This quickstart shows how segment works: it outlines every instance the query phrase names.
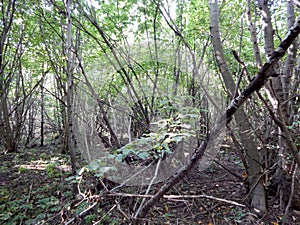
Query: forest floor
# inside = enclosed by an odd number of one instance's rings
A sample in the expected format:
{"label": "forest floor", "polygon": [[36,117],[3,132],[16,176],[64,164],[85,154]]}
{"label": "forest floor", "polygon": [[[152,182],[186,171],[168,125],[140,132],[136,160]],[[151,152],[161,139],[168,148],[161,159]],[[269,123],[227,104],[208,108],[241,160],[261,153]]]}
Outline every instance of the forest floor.
{"label": "forest floor", "polygon": [[[80,182],[82,194],[74,196],[72,182],[67,178],[71,176],[69,160],[66,155],[56,154],[58,147],[52,146],[43,148],[25,149],[18,153],[8,154],[1,153],[0,158],[0,224],[12,225],[17,224],[102,224],[106,225],[119,224],[130,224],[128,218],[135,213],[141,200],[136,194],[143,194],[147,187],[125,187],[118,191],[118,195],[109,195],[100,197],[97,187],[97,178],[91,175],[84,177]],[[215,224],[281,224],[284,209],[280,210],[279,203],[273,199],[269,199],[268,214],[258,216],[255,212],[246,207],[240,206],[235,203],[245,205],[246,192],[243,182],[228,172],[221,165],[214,164],[204,171],[200,172],[195,168],[181,181],[170,190],[167,195],[184,196],[180,199],[170,198],[161,199],[149,212],[141,224],[204,224],[208,225]],[[219,163],[231,171],[242,176],[243,169],[238,158],[229,148],[224,148],[219,157]],[[299,212],[291,209],[284,224],[300,224],[300,217]],[[150,194],[154,194],[162,184],[155,184]],[[112,187],[113,183],[106,182],[108,187]],[[89,208],[93,203],[95,207]],[[83,163],[77,166],[82,167]]]}

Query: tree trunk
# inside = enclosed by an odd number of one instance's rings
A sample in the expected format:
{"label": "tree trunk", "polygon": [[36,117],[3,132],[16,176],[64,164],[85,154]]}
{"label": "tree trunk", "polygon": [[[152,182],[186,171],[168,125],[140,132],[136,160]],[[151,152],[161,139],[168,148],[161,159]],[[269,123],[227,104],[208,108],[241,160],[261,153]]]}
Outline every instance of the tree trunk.
{"label": "tree trunk", "polygon": [[[251,206],[263,212],[267,212],[266,203],[265,191],[260,174],[261,169],[259,153],[257,149],[256,144],[253,138],[249,133],[252,129],[249,123],[248,118],[246,114],[242,108],[236,112],[235,117],[236,120],[239,125],[239,133],[243,147],[244,147],[246,154],[247,165],[245,165],[248,175],[248,182],[250,190],[251,190],[250,197]],[[228,94],[230,98],[234,98],[235,88],[235,84],[230,71],[227,64],[223,51],[219,28],[219,17],[218,0],[211,0],[210,5],[210,28],[215,57],[217,61],[218,66],[227,89]]]}
{"label": "tree trunk", "polygon": [[76,172],[76,161],[75,156],[73,128],[73,84],[74,86],[73,79],[73,68],[74,64],[72,55],[72,31],[71,14],[71,10],[70,8],[71,4],[71,0],[66,0],[66,16],[67,36],[67,44],[66,48],[67,60],[67,66],[66,70],[67,76],[67,126],[67,137],[68,151],[70,155],[71,161],[72,172],[75,176]]}
{"label": "tree trunk", "polygon": [[[197,148],[190,161],[190,162],[175,174],[157,191],[153,197],[146,201],[142,209],[136,214],[134,219],[133,224],[139,224],[139,219],[144,217],[151,207],[162,198],[164,194],[189,172],[192,167],[201,159],[206,149],[208,143],[211,137],[217,137],[220,133],[220,127],[222,127],[225,119],[226,124],[229,124],[232,119],[232,117],[243,104],[252,96],[254,92],[258,92],[262,88],[269,78],[268,72],[272,67],[272,65],[278,62],[284,55],[288,48],[292,43],[295,38],[299,35],[300,31],[300,18],[290,30],[288,34],[273,53],[270,58],[262,67],[251,82],[238,96],[234,98],[228,106],[220,120],[216,124],[211,133],[206,139],[202,141],[201,145]],[[299,164],[297,160],[298,167],[300,164],[300,159]]]}
{"label": "tree trunk", "polygon": [[[292,106],[291,107],[289,99],[291,96],[292,89],[291,86],[291,80],[293,73],[293,67],[294,69],[296,63],[297,45],[297,40],[295,40],[289,48],[287,53],[288,53],[286,60],[285,60],[281,78],[282,87],[283,91],[284,102],[282,104],[282,110],[284,114],[286,117],[287,123],[290,123],[291,110]],[[287,8],[287,22],[288,28],[292,27],[295,21],[295,15],[293,3],[289,1],[288,0],[286,4]]]}
{"label": "tree trunk", "polygon": [[12,76],[11,72],[6,77],[5,72],[5,68],[7,65],[9,59],[5,59],[7,48],[6,44],[8,36],[8,34],[10,31],[15,11],[15,1],[9,1],[6,5],[2,3],[2,8],[3,20],[2,22],[3,26],[0,36],[0,138],[2,139],[5,148],[7,152],[14,152],[18,149],[16,149],[16,143],[13,137],[8,105],[9,104],[7,99],[8,93],[8,88],[10,84],[6,83],[11,81],[8,76]]}
{"label": "tree trunk", "polygon": [[40,146],[43,147],[44,145],[44,123],[45,125],[44,118],[44,112],[45,114],[44,105],[44,82],[42,81],[40,86],[41,90],[41,120],[40,127],[41,125],[40,130]]}

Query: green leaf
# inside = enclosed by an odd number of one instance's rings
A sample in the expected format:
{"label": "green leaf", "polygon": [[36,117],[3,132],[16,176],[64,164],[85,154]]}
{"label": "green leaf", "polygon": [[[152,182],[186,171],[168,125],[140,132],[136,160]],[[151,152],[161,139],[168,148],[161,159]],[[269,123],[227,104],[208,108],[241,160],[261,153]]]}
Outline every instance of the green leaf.
{"label": "green leaf", "polygon": [[67,181],[71,181],[75,180],[77,176],[71,176],[65,179]]}
{"label": "green leaf", "polygon": [[122,162],[123,158],[123,155],[121,154],[117,154],[115,158],[117,162]]}
{"label": "green leaf", "polygon": [[122,154],[123,156],[127,156],[128,154],[133,153],[133,150],[128,148],[124,148],[123,150],[122,148]]}
{"label": "green leaf", "polygon": [[97,168],[98,170],[99,164],[95,161],[93,161],[87,166],[89,170],[90,169],[92,171],[96,170]]}
{"label": "green leaf", "polygon": [[110,167],[103,167],[99,168],[99,172],[101,172],[103,174],[111,170],[117,171],[116,167],[112,166]]}
{"label": "green leaf", "polygon": [[140,157],[142,159],[146,159],[149,155],[149,153],[144,151],[139,153],[138,152],[138,157]]}

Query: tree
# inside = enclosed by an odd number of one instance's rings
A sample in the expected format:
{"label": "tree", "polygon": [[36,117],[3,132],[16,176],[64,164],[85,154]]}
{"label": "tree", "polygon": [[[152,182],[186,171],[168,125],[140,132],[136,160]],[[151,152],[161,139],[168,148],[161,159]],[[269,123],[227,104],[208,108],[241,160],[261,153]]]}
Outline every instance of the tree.
{"label": "tree", "polygon": [[[261,175],[260,174],[262,169],[260,163],[259,153],[257,149],[257,145],[254,141],[254,138],[250,134],[251,127],[249,123],[248,117],[242,108],[236,112],[235,117],[239,127],[239,133],[241,140],[242,145],[245,152],[246,162],[247,164],[243,166],[245,166],[248,176],[249,189],[251,206],[259,210],[264,213],[267,209],[265,196],[266,196]],[[227,92],[230,98],[236,97],[236,89],[238,88],[234,82],[233,77],[228,67],[223,51],[222,43],[220,35],[219,26],[219,16],[218,1],[214,0],[210,2],[210,27],[213,47],[216,60],[221,74],[225,84],[228,91]]]}
{"label": "tree", "polygon": [[[281,206],[283,209],[288,203],[288,199],[293,197],[287,190],[293,189],[289,181],[291,179],[288,174],[287,163],[286,159],[282,156],[292,154],[295,162],[299,164],[299,158],[298,151],[295,145],[295,138],[293,138],[293,131],[287,128],[289,126],[294,122],[294,118],[291,112],[297,112],[298,110],[293,103],[293,99],[295,99],[292,89],[298,89],[298,87],[291,87],[290,84],[293,77],[293,71],[296,61],[297,47],[296,49],[297,42],[296,38],[288,50],[288,54],[285,60],[275,65],[272,72],[273,76],[271,81],[267,86],[267,90],[268,98],[271,104],[272,108],[271,118],[275,121],[276,126],[270,129],[274,130],[278,135],[278,137],[272,144],[279,147],[277,152],[272,160],[274,162],[278,162],[275,174],[273,174],[271,178],[274,186],[279,190],[281,190],[278,197],[280,198]],[[272,16],[269,8],[268,1],[258,1],[258,5],[261,12],[261,17],[263,21],[265,46],[264,47],[267,58],[269,54],[274,48],[274,35],[276,32],[273,27],[271,20]],[[287,26],[289,29],[294,24],[295,18],[294,8],[291,2],[286,2]],[[280,180],[284,180],[287,182],[277,182]],[[282,65],[282,69],[278,68]]]}
{"label": "tree", "polygon": [[1,96],[0,103],[0,132],[1,140],[7,152],[16,152],[18,147],[18,146],[24,137],[23,132],[26,121],[27,113],[30,107],[31,98],[38,85],[39,81],[36,83],[29,86],[25,81],[28,74],[24,73],[24,65],[26,61],[25,52],[26,52],[29,41],[26,40],[28,35],[26,28],[31,24],[22,24],[26,8],[23,11],[22,7],[24,6],[22,2],[11,1],[7,1],[7,4],[1,4],[1,17],[3,22],[3,26],[1,32],[0,55],[0,92]]}
{"label": "tree", "polygon": [[[1,32],[0,55],[0,89],[1,97],[0,114],[1,132],[0,134],[2,138],[2,142],[3,142],[8,152],[16,152],[16,143],[13,136],[12,130],[8,105],[8,91],[6,87],[9,86],[13,75],[8,69],[13,69],[8,67],[15,63],[10,61],[4,57],[9,49],[13,51],[7,43],[8,36],[11,32],[13,19],[15,15],[15,1],[9,1],[7,5],[1,4],[2,10],[3,28]],[[7,63],[10,62],[10,65]]]}
{"label": "tree", "polygon": [[[76,153],[80,151],[88,162],[96,158],[96,167],[101,171],[96,175],[105,176],[102,172],[113,168],[119,162],[135,165],[158,165],[172,155],[180,143],[173,140],[182,140],[182,130],[187,131],[186,136],[196,136],[187,156],[191,159],[184,162],[176,173],[172,174],[150,199],[141,201],[140,196],[134,199],[135,206],[127,217],[137,223],[158,200],[197,165],[201,165],[201,160],[206,153],[210,142],[215,140],[227,126],[248,177],[235,174],[238,179],[245,182],[250,207],[258,209],[260,213],[267,213],[267,201],[272,191],[280,194],[281,207],[286,211],[294,204],[297,190],[293,180],[300,164],[299,147],[299,61],[297,37],[300,31],[299,20],[295,23],[294,3],[290,1],[285,5],[280,1],[211,1],[161,0],[111,0],[99,1],[69,0],[17,1],[9,0],[1,3],[2,28],[0,35],[0,144],[8,152],[15,152],[23,147],[35,147],[38,139],[43,149],[70,154],[73,179],[76,175]],[[102,152],[108,153],[107,161],[112,160],[114,164],[110,167],[102,166]],[[210,113],[215,110],[222,112],[222,118],[215,124]],[[223,113],[218,104],[216,95],[222,96],[221,100],[229,104]],[[152,124],[164,123],[163,129],[154,132]],[[196,128],[185,127],[184,119],[189,120]],[[145,151],[139,151],[143,146],[137,143],[151,146]],[[147,195],[152,187],[151,182],[145,192]],[[99,203],[95,202],[81,216]],[[286,29],[285,22],[290,31],[285,39]],[[142,187],[139,192],[144,192]]]}
{"label": "tree", "polygon": [[67,141],[65,147],[70,155],[71,159],[72,171],[75,176],[76,172],[76,164],[74,145],[75,147],[74,139],[74,135],[73,131],[74,127],[73,110],[73,102],[74,94],[73,96],[74,88],[74,56],[72,52],[72,46],[73,40],[72,33],[71,10],[72,1],[70,0],[66,0],[65,4],[66,14],[66,45],[65,49],[66,55],[66,64],[67,86],[67,122],[66,131],[65,133]]}

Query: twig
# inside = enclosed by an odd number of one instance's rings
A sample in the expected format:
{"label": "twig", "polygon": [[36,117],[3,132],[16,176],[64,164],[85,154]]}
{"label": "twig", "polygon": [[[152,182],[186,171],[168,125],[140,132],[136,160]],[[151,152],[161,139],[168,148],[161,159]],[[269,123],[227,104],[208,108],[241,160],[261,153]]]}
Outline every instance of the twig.
{"label": "twig", "polygon": [[[34,183],[31,183],[29,188],[28,197],[26,201],[26,204],[29,204],[31,197],[32,190],[33,184]],[[24,214],[20,222],[20,224],[23,224],[23,220],[25,217],[28,210],[28,209],[27,207],[24,211]]]}
{"label": "twig", "polygon": [[278,162],[274,163],[270,169],[266,170],[257,178],[255,183],[254,183],[252,187],[244,198],[243,197],[243,202],[246,201],[246,200],[250,195],[256,186],[262,178],[264,176],[276,167],[279,162],[278,160]]}
{"label": "twig", "polygon": [[[217,202],[216,204],[208,208],[203,205],[205,204],[201,204],[204,206],[205,210],[206,211],[199,213],[203,215],[203,214],[207,214],[209,212],[213,210],[221,204],[221,202]],[[229,198],[233,197],[234,196],[239,192],[240,192],[240,191],[242,187],[242,185],[239,189],[239,190],[236,191],[229,196]]]}
{"label": "twig", "polygon": [[103,217],[102,215],[102,218],[98,221],[92,224],[95,225],[96,225],[100,223],[108,214],[109,213],[118,205],[114,205]]}
{"label": "twig", "polygon": [[246,208],[246,205],[238,203],[238,202],[233,201],[212,196],[206,195],[207,194],[203,194],[199,195],[185,195],[181,196],[173,195],[164,195],[163,197],[167,199],[172,199],[189,198],[205,198],[214,200],[226,203],[237,206],[241,207]]}
{"label": "twig", "polygon": [[290,207],[292,202],[292,200],[294,196],[294,192],[295,186],[294,188],[295,183],[296,171],[297,173],[298,166],[296,163],[295,166],[292,177],[291,189],[291,193],[290,194],[288,203],[285,209],[285,211],[284,215],[282,219],[282,225],[286,224],[285,223],[286,218]]}
{"label": "twig", "polygon": [[[216,197],[204,194],[200,194],[202,195],[163,195],[162,198],[169,200],[181,200],[188,199],[201,198],[205,198],[214,200],[234,205],[245,208],[246,206],[246,205],[233,201]],[[112,197],[119,197],[142,198],[152,198],[156,195],[142,194],[138,194],[120,193],[109,193],[104,196]],[[102,197],[104,197],[103,196],[99,195]]]}
{"label": "twig", "polygon": [[102,179],[99,179],[99,181],[103,187],[104,187],[105,191],[109,191],[107,187],[104,183]]}
{"label": "twig", "polygon": [[242,76],[245,70],[245,66],[246,67],[244,62],[241,60],[240,59],[238,55],[235,50],[232,50],[233,55],[238,62],[238,63],[242,65],[242,70],[238,78],[235,88],[234,95],[233,95],[235,99],[238,95],[238,92],[242,78]]}
{"label": "twig", "polygon": [[214,163],[218,164],[218,165],[224,169],[224,170],[232,175],[240,181],[243,181],[244,179],[242,176],[237,173],[234,172],[229,168],[222,164],[217,160],[213,159]]}
{"label": "twig", "polygon": [[117,207],[117,208],[122,215],[128,220],[130,219],[130,216],[129,216],[122,210],[120,205],[119,202],[118,202],[115,200]]}
{"label": "twig", "polygon": [[236,136],[235,136],[234,132],[231,128],[229,124],[227,124],[227,128],[229,129],[230,133],[229,133],[232,140],[235,145],[238,149],[237,153],[238,153],[240,159],[241,159],[244,166],[246,170],[247,170],[249,166],[244,154],[245,152],[243,147],[239,142]]}
{"label": "twig", "polygon": [[81,191],[80,187],[82,180],[83,177],[81,176],[79,176],[80,178],[77,185],[77,190],[79,195],[83,197],[84,200],[86,197],[87,196],[83,193]]}
{"label": "twig", "polygon": [[[146,195],[147,194],[149,193],[152,186],[154,182],[157,177],[158,173],[158,169],[160,168],[161,158],[160,158],[157,164],[156,168],[155,173],[146,191]],[[144,205],[145,199],[143,199],[135,215],[134,214],[134,219],[136,219],[139,214],[141,209],[142,209],[143,205]]]}
{"label": "twig", "polygon": [[76,218],[79,217],[77,218],[82,218],[91,210],[95,207],[97,206],[98,202],[96,202],[94,203],[86,209],[79,214],[78,216],[71,219],[67,222],[66,221],[65,225],[68,225],[75,221]]}
{"label": "twig", "polygon": [[112,192],[118,189],[119,188],[123,187],[123,186],[135,177],[143,172],[151,166],[155,164],[156,162],[156,160],[153,161],[147,166],[140,170],[136,173],[134,174],[130,177],[124,181],[124,182],[110,190]]}
{"label": "twig", "polygon": [[[224,114],[225,117],[221,118],[220,123],[225,120],[227,125],[232,120],[233,116],[238,109],[244,104],[246,100],[250,98],[254,92],[259,91],[264,85],[267,81],[271,75],[269,72],[273,65],[277,63],[284,55],[286,51],[298,35],[300,32],[300,19],[298,19],[293,27],[289,30],[288,34],[272,54],[267,61],[259,71],[255,77],[251,82],[242,92],[238,97],[234,98],[227,108]],[[173,175],[167,183],[161,187],[159,191],[150,199],[146,202],[138,217],[143,218],[149,210],[165,193],[188,173],[202,157],[205,151],[210,140],[210,136],[214,138],[220,134],[215,130],[212,135],[208,135],[208,137],[202,142],[200,147],[196,151],[190,162],[177,173],[178,174]],[[134,221],[134,225],[139,223],[138,219]],[[220,127],[221,123],[216,125]]]}

